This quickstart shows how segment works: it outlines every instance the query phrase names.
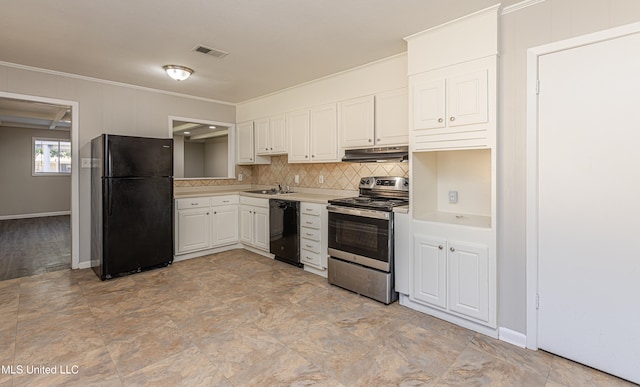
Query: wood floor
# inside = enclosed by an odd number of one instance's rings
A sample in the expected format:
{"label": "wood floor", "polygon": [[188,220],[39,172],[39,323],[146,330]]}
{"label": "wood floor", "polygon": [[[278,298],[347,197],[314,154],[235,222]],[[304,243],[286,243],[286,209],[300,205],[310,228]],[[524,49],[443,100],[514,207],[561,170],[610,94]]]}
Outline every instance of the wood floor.
{"label": "wood floor", "polygon": [[[101,282],[91,269],[61,271],[0,282],[0,362],[4,371],[0,372],[0,386],[319,386],[554,386],[628,386],[632,384],[545,352],[522,349],[398,305],[385,305],[328,284],[326,279],[309,273],[290,265],[238,249],[214,255],[178,262],[168,267]],[[47,374],[46,367],[56,372]]]}
{"label": "wood floor", "polygon": [[12,279],[61,270],[69,269],[71,261],[70,249],[71,245],[70,215],[6,220],[0,220],[0,280]]}

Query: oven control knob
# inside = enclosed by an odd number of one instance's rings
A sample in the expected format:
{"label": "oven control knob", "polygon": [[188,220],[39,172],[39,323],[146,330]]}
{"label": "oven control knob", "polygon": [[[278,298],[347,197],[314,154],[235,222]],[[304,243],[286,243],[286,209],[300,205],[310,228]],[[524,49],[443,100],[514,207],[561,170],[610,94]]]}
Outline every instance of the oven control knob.
{"label": "oven control knob", "polygon": [[377,180],[376,183],[376,185],[382,185],[382,181],[381,180]]}
{"label": "oven control knob", "polygon": [[366,184],[366,180],[364,179],[362,179],[360,183],[362,185]]}

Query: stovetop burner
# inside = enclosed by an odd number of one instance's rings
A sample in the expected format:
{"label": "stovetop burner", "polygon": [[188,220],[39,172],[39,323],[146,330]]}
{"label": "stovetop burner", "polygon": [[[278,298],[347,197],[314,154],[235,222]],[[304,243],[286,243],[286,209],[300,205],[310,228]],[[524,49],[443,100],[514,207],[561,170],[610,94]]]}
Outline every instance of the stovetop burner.
{"label": "stovetop burner", "polygon": [[400,177],[365,177],[360,180],[359,187],[360,196],[330,200],[330,204],[348,207],[352,207],[386,211],[392,211],[394,207],[406,205],[409,204],[408,179]]}

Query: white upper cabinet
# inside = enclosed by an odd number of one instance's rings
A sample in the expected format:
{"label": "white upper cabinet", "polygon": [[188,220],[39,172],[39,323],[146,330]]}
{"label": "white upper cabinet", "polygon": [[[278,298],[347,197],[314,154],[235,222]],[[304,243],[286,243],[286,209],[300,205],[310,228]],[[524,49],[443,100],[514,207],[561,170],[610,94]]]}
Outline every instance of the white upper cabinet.
{"label": "white upper cabinet", "polygon": [[289,136],[289,141],[290,147],[288,155],[288,160],[290,163],[295,162],[308,162],[310,158],[310,109],[303,109],[298,111],[287,113],[286,119],[287,129]]}
{"label": "white upper cabinet", "polygon": [[285,119],[285,114],[280,114],[261,119],[255,121],[256,154],[261,155],[266,155],[283,154],[287,153],[287,141]]}
{"label": "white upper cabinet", "polygon": [[376,146],[407,145],[408,141],[408,99],[406,87],[377,94],[347,100],[340,103],[340,129],[342,133],[342,140],[341,144],[343,148],[356,148]]}
{"label": "white upper cabinet", "polygon": [[408,144],[408,101],[407,88],[400,88],[402,89],[393,90],[375,95],[375,144],[380,146],[395,145],[404,145]]}
{"label": "white upper cabinet", "polygon": [[337,105],[335,103],[311,108],[311,134],[310,138],[311,162],[331,162],[340,161],[338,157],[338,136],[337,113]]}
{"label": "white upper cabinet", "polygon": [[342,134],[342,147],[347,148],[370,146],[374,145],[374,95],[356,98],[340,102],[340,126]]}
{"label": "white upper cabinet", "polygon": [[270,157],[267,157],[256,155],[254,143],[254,121],[247,121],[236,124],[237,130],[237,150],[238,164],[270,164]]}
{"label": "white upper cabinet", "polygon": [[496,56],[490,56],[476,60],[410,76],[411,110],[411,140],[415,150],[434,150],[480,148],[491,147],[495,139],[496,125]]}
{"label": "white upper cabinet", "polygon": [[291,163],[310,162],[339,162],[341,156],[339,152],[338,143],[337,110],[336,103],[296,111],[288,113],[286,117],[290,148],[288,154],[288,161]]}

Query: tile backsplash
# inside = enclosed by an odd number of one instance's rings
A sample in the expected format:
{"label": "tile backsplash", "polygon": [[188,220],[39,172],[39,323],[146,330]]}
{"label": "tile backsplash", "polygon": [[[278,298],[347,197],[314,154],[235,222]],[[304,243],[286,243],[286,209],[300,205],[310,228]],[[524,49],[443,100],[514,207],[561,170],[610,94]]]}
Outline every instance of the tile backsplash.
{"label": "tile backsplash", "polygon": [[[284,186],[308,188],[317,188],[339,190],[358,190],[359,177],[370,176],[397,176],[408,177],[409,167],[408,163],[315,163],[311,164],[301,163],[288,163],[287,156],[272,156],[270,165],[236,166],[236,176],[243,174],[243,180],[231,179],[201,179],[179,180],[175,181],[175,187],[213,186],[254,184],[259,185],[273,185],[277,182]],[[299,175],[299,185],[294,182],[294,175]],[[320,184],[320,176],[325,180]]]}

